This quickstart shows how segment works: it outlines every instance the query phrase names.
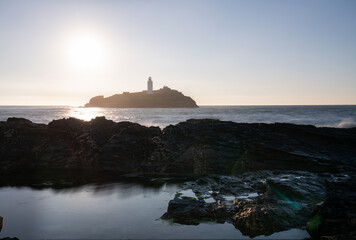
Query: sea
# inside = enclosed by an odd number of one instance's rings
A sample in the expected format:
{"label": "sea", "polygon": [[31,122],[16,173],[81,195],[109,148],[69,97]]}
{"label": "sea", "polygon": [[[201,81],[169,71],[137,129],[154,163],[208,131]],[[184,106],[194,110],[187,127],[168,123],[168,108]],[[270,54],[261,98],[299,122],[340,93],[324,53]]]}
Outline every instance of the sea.
{"label": "sea", "polygon": [[73,117],[88,121],[99,116],[103,116],[116,122],[123,121],[129,121],[138,123],[147,126],[158,126],[163,128],[169,125],[174,124],[191,119],[203,119],[205,118],[242,123],[272,123],[279,122],[309,125],[313,125],[319,127],[332,127],[343,128],[356,127],[356,105],[337,105],[327,106],[323,105],[321,106],[202,106],[198,108],[89,108],[66,106],[0,106],[0,121],[5,121],[10,117],[19,117],[28,119],[36,123],[48,123],[55,119],[59,119]]}
{"label": "sea", "polygon": [[[0,214],[4,219],[0,237],[17,237],[21,239],[249,239],[230,223],[219,224],[212,222],[203,222],[198,225],[182,225],[159,218],[166,212],[170,200],[182,189],[179,183],[163,182],[157,186],[149,186],[134,182],[119,182],[100,184],[90,184],[82,186],[60,189],[55,189],[51,187],[38,188],[31,186],[0,186]],[[123,121],[137,122],[143,125],[164,127],[191,119],[199,119],[206,118],[237,122],[256,123],[268,123],[281,122],[312,125],[319,127],[328,127],[345,128],[356,127],[356,105],[347,105],[343,106],[203,106],[198,108],[162,109],[140,109],[86,108],[67,106],[0,106],[0,121],[5,121],[10,117],[19,117],[28,119],[36,123],[48,123],[56,119],[73,117],[88,121],[100,115],[116,122]],[[309,237],[308,233],[303,229],[290,229],[285,231],[274,233],[268,236],[261,235],[253,239],[301,239]]]}

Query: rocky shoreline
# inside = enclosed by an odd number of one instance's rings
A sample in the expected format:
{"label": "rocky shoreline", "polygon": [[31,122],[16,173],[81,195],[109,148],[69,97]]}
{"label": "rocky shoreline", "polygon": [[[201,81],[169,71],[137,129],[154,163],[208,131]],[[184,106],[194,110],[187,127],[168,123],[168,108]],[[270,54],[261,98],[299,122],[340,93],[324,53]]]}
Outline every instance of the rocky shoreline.
{"label": "rocky shoreline", "polygon": [[103,117],[98,117],[88,122],[73,118],[54,120],[47,125],[33,123],[27,119],[15,118],[9,118],[6,122],[0,121],[0,172],[23,170],[27,171],[37,169],[64,169],[107,170],[125,174],[131,173],[193,176],[197,177],[212,174],[223,174],[227,175],[262,170],[307,170],[311,172],[331,172],[338,173],[348,171],[356,171],[356,128],[347,129],[327,128],[317,128],[313,126],[278,123],[272,124],[250,124],[229,122],[209,119],[191,120],[167,127],[162,130],[158,127],[148,127],[129,122],[122,122],[116,123]]}
{"label": "rocky shoreline", "polygon": [[332,239],[352,239],[356,238],[355,225],[355,203],[356,196],[354,188],[356,182],[353,173],[343,174],[322,174],[303,171],[259,171],[246,173],[236,176],[209,176],[186,182],[182,185],[188,190],[177,193],[174,199],[169,202],[167,212],[163,214],[162,219],[170,219],[174,222],[182,224],[197,225],[203,221],[212,221],[218,223],[231,223],[246,236],[255,237],[262,235],[268,235],[293,228],[306,229],[313,239],[323,239],[328,236]]}
{"label": "rocky shoreline", "polygon": [[[313,239],[321,239],[327,236],[331,239],[356,239],[355,227],[356,223],[356,192],[355,188],[356,158],[356,129],[317,128],[313,126],[280,123],[270,124],[252,124],[228,122],[210,119],[190,120],[161,129],[157,127],[148,127],[129,122],[116,123],[100,116],[88,122],[72,118],[55,120],[46,125],[33,123],[27,119],[13,118],[0,122],[0,185],[40,184],[36,186],[65,187],[73,183],[83,184],[112,176],[134,176],[146,179],[151,176],[179,178],[187,192],[180,192],[170,201],[167,212],[161,217],[182,224],[198,224],[202,221],[229,222],[247,236],[269,235],[276,232],[292,228],[306,228]],[[66,178],[50,179],[53,174],[46,174],[47,171],[60,171],[65,173]]]}

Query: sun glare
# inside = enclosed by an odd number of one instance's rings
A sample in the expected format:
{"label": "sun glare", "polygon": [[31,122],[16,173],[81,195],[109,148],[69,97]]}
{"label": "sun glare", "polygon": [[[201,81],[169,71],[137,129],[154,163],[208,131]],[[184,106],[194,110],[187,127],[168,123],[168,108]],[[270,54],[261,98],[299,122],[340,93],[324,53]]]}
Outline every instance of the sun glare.
{"label": "sun glare", "polygon": [[72,117],[87,121],[89,121],[94,118],[98,116],[103,116],[103,114],[102,109],[98,108],[72,108],[69,114],[69,117]]}
{"label": "sun glare", "polygon": [[94,36],[86,35],[81,35],[83,36],[78,36],[72,39],[69,43],[68,50],[69,60],[70,64],[78,70],[83,71],[90,71],[97,70],[103,67],[105,59],[105,54],[104,43],[100,41],[100,39]]}

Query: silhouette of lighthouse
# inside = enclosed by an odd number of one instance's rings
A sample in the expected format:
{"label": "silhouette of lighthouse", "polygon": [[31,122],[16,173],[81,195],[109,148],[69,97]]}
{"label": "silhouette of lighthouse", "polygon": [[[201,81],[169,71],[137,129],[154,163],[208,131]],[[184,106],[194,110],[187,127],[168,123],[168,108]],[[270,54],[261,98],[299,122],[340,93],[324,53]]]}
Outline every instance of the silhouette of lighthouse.
{"label": "silhouette of lighthouse", "polygon": [[147,94],[153,94],[153,82],[151,77],[148,78],[147,87]]}

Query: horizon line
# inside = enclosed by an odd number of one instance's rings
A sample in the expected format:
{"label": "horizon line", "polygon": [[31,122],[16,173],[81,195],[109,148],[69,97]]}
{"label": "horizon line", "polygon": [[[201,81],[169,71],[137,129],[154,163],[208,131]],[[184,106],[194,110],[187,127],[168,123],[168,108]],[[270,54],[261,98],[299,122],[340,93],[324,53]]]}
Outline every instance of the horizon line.
{"label": "horizon line", "polygon": [[[210,104],[203,104],[197,106],[199,107],[232,107],[237,106],[235,107],[242,106],[356,106],[356,102],[351,104],[218,104],[214,105]],[[78,105],[58,104],[46,104],[48,105],[42,104],[37,104],[31,105],[21,104],[5,105],[1,105],[0,103],[0,107],[84,107],[84,105]],[[99,108],[97,107],[92,107],[93,108]],[[87,107],[87,108],[91,108],[91,107]]]}

